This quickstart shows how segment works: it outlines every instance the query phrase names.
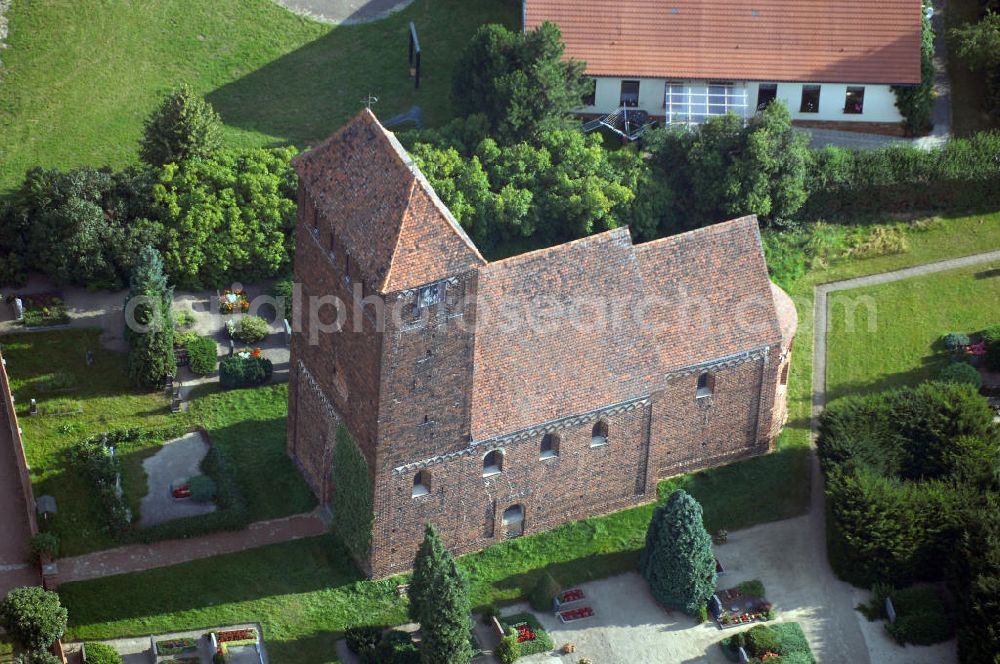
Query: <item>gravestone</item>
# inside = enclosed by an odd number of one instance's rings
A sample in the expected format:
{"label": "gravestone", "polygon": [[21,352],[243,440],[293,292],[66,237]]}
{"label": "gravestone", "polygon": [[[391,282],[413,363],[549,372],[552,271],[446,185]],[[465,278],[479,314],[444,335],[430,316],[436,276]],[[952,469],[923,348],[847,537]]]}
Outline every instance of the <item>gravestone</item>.
{"label": "gravestone", "polygon": [[37,402],[35,398],[30,398],[30,407],[29,414],[33,416],[38,414],[37,406]]}
{"label": "gravestone", "polygon": [[94,362],[94,354],[89,348],[86,352],[85,360],[88,367],[93,366]]}
{"label": "gravestone", "polygon": [[750,660],[748,655],[745,649],[741,646],[738,650],[740,664],[748,664]]}
{"label": "gravestone", "polygon": [[894,623],[896,620],[896,613],[894,607],[892,603],[891,598],[887,597],[885,600],[885,611],[890,623]]}
{"label": "gravestone", "polygon": [[290,345],[292,332],[291,327],[288,320],[284,318],[285,345]]}
{"label": "gravestone", "polygon": [[16,296],[13,302],[15,314],[15,320],[19,321],[23,320],[24,309],[22,300]]}

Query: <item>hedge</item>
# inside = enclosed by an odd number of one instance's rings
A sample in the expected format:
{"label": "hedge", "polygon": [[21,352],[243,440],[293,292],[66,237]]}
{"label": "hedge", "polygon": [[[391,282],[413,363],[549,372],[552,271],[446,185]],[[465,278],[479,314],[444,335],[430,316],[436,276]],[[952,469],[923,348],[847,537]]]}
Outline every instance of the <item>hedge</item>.
{"label": "hedge", "polygon": [[781,659],[774,659],[782,664],[815,664],[816,660],[813,655],[799,623],[790,622],[768,625],[759,625],[721,640],[719,645],[727,659],[734,662],[739,662],[738,649],[742,646],[751,657],[758,657],[768,651],[778,652]]}
{"label": "hedge", "polygon": [[1000,325],[996,325],[988,328],[984,331],[982,336],[985,343],[986,354],[984,359],[987,367],[994,371],[1000,371]]}
{"label": "hedge", "polygon": [[86,654],[86,664],[122,664],[123,660],[119,653],[112,647],[106,644],[93,642],[88,642],[85,644]]}
{"label": "hedge", "polygon": [[221,386],[227,389],[251,387],[266,383],[271,377],[273,370],[272,362],[268,359],[263,357],[245,357],[237,354],[222,358],[219,369]]}
{"label": "hedge", "polygon": [[930,645],[950,639],[954,634],[953,620],[941,596],[932,586],[914,586],[898,591],[893,591],[890,595],[897,618],[895,622],[886,624],[886,630],[900,644]]}
{"label": "hedge", "polygon": [[939,149],[923,150],[908,146],[892,146],[877,150],[844,149],[832,146],[811,152],[806,178],[807,200],[797,216],[801,220],[853,219],[881,214],[914,211],[924,212],[991,209],[1000,208],[1000,187],[995,186],[1000,174],[1000,133],[984,132],[968,138],[953,138]]}
{"label": "hedge", "polygon": [[944,367],[939,374],[938,379],[944,382],[950,382],[969,385],[978,390],[982,385],[982,376],[976,368],[963,361],[957,361],[949,364]]}
{"label": "hedge", "polygon": [[208,375],[213,373],[218,365],[218,348],[216,343],[212,338],[197,336],[186,340],[185,347],[188,354],[188,365],[191,371],[198,375]]}
{"label": "hedge", "polygon": [[266,338],[269,333],[269,325],[262,317],[250,315],[246,315],[237,322],[231,325],[227,321],[227,330],[234,339],[247,343],[256,343]]}
{"label": "hedge", "polygon": [[554,646],[552,638],[533,614],[528,612],[524,612],[502,617],[500,620],[503,626],[512,628],[517,624],[523,622],[527,623],[536,636],[535,640],[520,642],[518,645],[519,656],[526,656],[539,653],[551,651]]}

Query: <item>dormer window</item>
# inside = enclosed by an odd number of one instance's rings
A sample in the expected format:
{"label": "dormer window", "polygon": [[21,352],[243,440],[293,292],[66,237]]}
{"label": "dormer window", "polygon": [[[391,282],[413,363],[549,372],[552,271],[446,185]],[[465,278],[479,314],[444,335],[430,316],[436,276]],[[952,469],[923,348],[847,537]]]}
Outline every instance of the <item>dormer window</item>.
{"label": "dormer window", "polygon": [[714,386],[714,377],[707,372],[704,372],[699,375],[696,390],[696,397],[697,399],[708,397],[713,394]]}
{"label": "dormer window", "polygon": [[503,454],[498,450],[493,450],[483,457],[483,477],[486,477],[501,473],[502,471]]}
{"label": "dormer window", "polygon": [[444,283],[436,283],[419,289],[417,297],[417,307],[420,308],[428,307],[443,301],[445,289]]}
{"label": "dormer window", "polygon": [[592,429],[591,447],[596,447],[605,445],[608,441],[608,437],[609,429],[607,420],[601,419],[596,423]]}
{"label": "dormer window", "polygon": [[412,497],[415,498],[430,494],[430,473],[426,470],[422,470],[414,476],[413,482]]}
{"label": "dormer window", "polygon": [[540,446],[540,460],[554,458],[558,456],[559,440],[559,435],[554,433],[546,433],[543,437]]}

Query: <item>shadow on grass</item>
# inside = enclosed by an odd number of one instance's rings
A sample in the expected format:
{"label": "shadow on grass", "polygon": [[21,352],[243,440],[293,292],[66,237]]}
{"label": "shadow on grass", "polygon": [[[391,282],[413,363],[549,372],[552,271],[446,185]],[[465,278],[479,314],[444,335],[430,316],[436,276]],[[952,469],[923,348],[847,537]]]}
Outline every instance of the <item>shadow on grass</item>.
{"label": "shadow on grass", "polygon": [[[270,135],[302,148],[316,143],[335,131],[362,108],[369,94],[379,98],[374,110],[380,118],[388,118],[418,104],[423,110],[425,120],[431,127],[447,121],[451,115],[449,98],[452,66],[479,25],[496,21],[515,27],[520,12],[511,2],[468,2],[464,0],[436,0],[419,2],[384,20],[362,25],[336,27],[321,37],[210,93],[206,98],[229,125]],[[408,23],[412,20],[417,27],[422,47],[421,88],[416,91],[408,73]]]}
{"label": "shadow on grass", "polygon": [[[202,610],[266,598],[319,591],[343,591],[364,579],[350,561],[350,556],[337,539],[324,535],[180,564],[175,566],[63,585],[59,591],[64,603],[69,609],[71,624],[77,625],[126,620],[194,610]],[[234,622],[260,619],[249,610],[243,617],[219,615],[204,623],[185,619],[184,623],[193,629]],[[395,594],[388,584],[369,583],[367,590],[376,590],[388,596]]]}
{"label": "shadow on grass", "polygon": [[826,400],[828,404],[839,398],[852,395],[876,393],[906,386],[914,386],[920,383],[934,378],[948,363],[948,356],[944,354],[936,354],[921,357],[921,366],[905,371],[887,375],[873,381],[857,381],[838,384],[827,388]]}

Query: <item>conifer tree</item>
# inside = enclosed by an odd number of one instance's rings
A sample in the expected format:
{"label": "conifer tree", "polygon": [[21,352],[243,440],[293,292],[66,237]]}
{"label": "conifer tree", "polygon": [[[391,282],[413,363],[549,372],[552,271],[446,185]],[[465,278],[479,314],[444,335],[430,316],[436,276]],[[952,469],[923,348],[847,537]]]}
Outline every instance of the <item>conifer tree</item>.
{"label": "conifer tree", "polygon": [[175,375],[176,367],[173,349],[173,327],[172,314],[173,288],[169,288],[160,253],[148,245],[140,253],[132,273],[130,290],[126,304],[126,316],[125,337],[129,344],[128,366],[130,378],[140,387],[155,388],[162,385],[167,375]]}
{"label": "conifer tree", "polygon": [[641,555],[640,570],[649,585],[650,591],[656,600],[666,607],[680,609],[691,615],[696,615],[715,591],[717,577],[711,537],[703,525],[701,505],[684,490],[678,489],[667,500],[655,510],[647,532],[646,546]]}
{"label": "conifer tree", "polygon": [[445,549],[436,530],[430,523],[425,526],[425,536],[414,562],[414,569],[408,593],[410,598],[410,618],[422,625],[421,660],[424,664],[467,664],[474,655],[470,642],[471,625],[468,581],[450,553]]}
{"label": "conifer tree", "polygon": [[183,85],[167,96],[145,122],[144,135],[140,142],[140,158],[147,163],[157,167],[169,163],[176,163],[192,158],[206,156],[221,147],[222,122],[220,117],[213,107],[187,85]]}

